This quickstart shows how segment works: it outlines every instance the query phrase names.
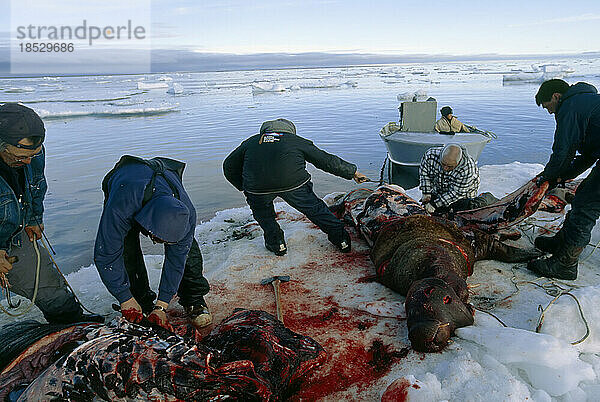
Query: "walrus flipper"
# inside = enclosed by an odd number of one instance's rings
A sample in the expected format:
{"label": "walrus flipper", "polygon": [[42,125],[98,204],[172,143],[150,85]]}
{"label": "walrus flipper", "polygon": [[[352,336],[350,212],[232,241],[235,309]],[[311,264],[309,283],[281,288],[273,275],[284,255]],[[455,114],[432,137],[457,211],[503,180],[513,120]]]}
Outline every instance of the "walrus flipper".
{"label": "walrus flipper", "polygon": [[522,262],[528,262],[545,254],[536,248],[523,248],[510,246],[504,243],[494,239],[492,251],[490,255],[490,259],[511,263]]}
{"label": "walrus flipper", "polygon": [[474,242],[475,246],[475,259],[480,260],[491,259],[509,263],[522,262],[526,262],[539,257],[544,254],[540,250],[533,248],[522,248],[508,245],[503,242],[498,240],[493,236],[478,230],[473,230],[472,234],[475,238]]}

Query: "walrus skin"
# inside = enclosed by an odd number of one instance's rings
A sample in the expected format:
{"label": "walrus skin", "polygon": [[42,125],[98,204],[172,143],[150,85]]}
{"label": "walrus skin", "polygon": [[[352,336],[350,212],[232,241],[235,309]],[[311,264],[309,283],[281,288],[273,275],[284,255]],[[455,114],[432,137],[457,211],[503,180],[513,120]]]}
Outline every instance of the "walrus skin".
{"label": "walrus skin", "polygon": [[[256,401],[280,400],[292,385],[325,360],[326,355],[322,347],[313,339],[292,332],[273,316],[263,311],[238,309],[212,330],[210,335],[200,340],[196,340],[196,333],[188,327],[180,328],[189,332],[182,336],[157,328],[150,328],[130,323],[120,317],[105,325],[93,324],[78,324],[62,330],[60,337],[53,333],[45,335],[10,364],[0,368],[0,390],[5,396],[13,390],[22,391],[24,385],[30,384],[19,397],[19,401],[46,401],[55,400],[86,401],[96,400],[117,401],[143,400],[164,401],[187,400],[233,400]],[[28,332],[53,330],[47,323],[23,327],[22,338],[32,338]],[[75,334],[69,339],[78,341],[65,350],[64,335]],[[35,366],[35,372],[24,370],[24,366]],[[56,362],[47,362],[46,354],[53,356]]]}
{"label": "walrus skin", "polygon": [[[477,260],[492,259],[507,262],[518,262],[527,261],[540,255],[538,250],[524,250],[506,245],[495,238],[463,220],[463,226],[459,227],[457,223],[443,218],[430,216],[417,202],[405,194],[401,188],[393,185],[384,185],[375,190],[361,189],[348,194],[333,208],[353,222],[372,248],[370,256],[375,266],[378,279],[381,283],[406,297],[405,305],[411,346],[417,351],[430,352],[440,351],[446,346],[455,329],[472,324],[474,311],[468,300],[469,295],[465,278],[472,274],[473,265]],[[531,209],[527,200],[521,200],[518,206]],[[539,205],[540,192],[534,191],[532,196]],[[512,216],[521,218],[523,211],[511,211]],[[486,221],[486,227],[493,227]],[[507,226],[504,218],[502,226]]]}

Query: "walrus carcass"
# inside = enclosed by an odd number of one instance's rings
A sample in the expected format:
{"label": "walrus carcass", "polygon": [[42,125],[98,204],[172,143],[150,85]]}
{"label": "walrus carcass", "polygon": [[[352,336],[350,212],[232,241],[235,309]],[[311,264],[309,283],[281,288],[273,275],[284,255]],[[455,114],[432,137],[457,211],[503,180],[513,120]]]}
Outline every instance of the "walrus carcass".
{"label": "walrus carcass", "polygon": [[375,266],[378,279],[384,285],[407,297],[405,303],[410,343],[415,350],[429,352],[438,351],[444,348],[455,329],[472,324],[474,310],[468,302],[469,295],[465,279],[472,274],[473,265],[477,260],[492,259],[507,262],[523,262],[539,256],[540,252],[534,249],[525,250],[507,245],[481,229],[491,231],[496,228],[504,228],[535,212],[547,189],[547,185],[539,187],[532,181],[514,193],[491,206],[478,210],[468,211],[456,217],[455,221],[429,215],[420,204],[411,198],[399,186],[385,185],[375,190],[362,189],[351,192],[338,201],[331,209],[355,225],[371,247],[370,257]]}
{"label": "walrus carcass", "polygon": [[322,347],[313,339],[292,332],[273,316],[265,312],[256,310],[237,310],[201,340],[197,340],[193,328],[182,326],[183,336],[158,328],[151,328],[129,323],[122,318],[117,318],[108,324],[81,324],[58,326],[28,322],[10,324],[0,329],[0,400],[39,401],[62,400],[79,401],[103,400],[108,401],[152,400],[156,401],[195,400],[235,400],[262,401],[279,400],[306,374],[324,361],[326,356]]}

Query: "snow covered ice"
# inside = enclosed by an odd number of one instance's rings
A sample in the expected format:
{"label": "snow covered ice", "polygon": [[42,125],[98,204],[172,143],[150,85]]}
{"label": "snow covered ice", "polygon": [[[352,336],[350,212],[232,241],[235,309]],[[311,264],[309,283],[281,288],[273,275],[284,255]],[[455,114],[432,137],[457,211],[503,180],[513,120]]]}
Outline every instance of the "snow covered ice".
{"label": "snow covered ice", "polygon": [[[205,272],[213,288],[206,298],[218,322],[237,307],[258,308],[274,313],[273,291],[258,284],[262,278],[282,274],[291,276],[291,281],[281,285],[285,323],[292,329],[313,337],[323,345],[329,354],[329,361],[316,371],[299,392],[299,398],[333,400],[379,400],[385,394],[384,400],[405,394],[412,401],[450,400],[454,401],[557,400],[595,400],[600,388],[600,314],[597,308],[600,298],[600,283],[594,271],[600,259],[596,253],[580,264],[581,278],[571,284],[579,287],[572,292],[580,301],[591,335],[579,345],[569,344],[583,336],[585,328],[573,299],[563,296],[548,309],[541,333],[534,333],[538,318],[537,304],[545,306],[553,299],[540,288],[525,281],[546,282],[527,272],[524,266],[490,261],[478,262],[470,279],[473,305],[493,313],[509,326],[504,329],[496,319],[481,311],[475,312],[475,325],[459,329],[450,346],[443,353],[421,354],[409,350],[403,302],[404,298],[370,279],[374,274],[365,243],[353,232],[353,251],[350,256],[340,254],[318,229],[285,203],[276,204],[279,221],[286,234],[289,252],[285,257],[276,257],[264,248],[262,232],[253,219],[248,207],[219,211],[213,219],[197,226],[196,235],[203,251]],[[541,165],[517,163],[481,167],[482,191],[491,190],[500,198],[540,171]],[[103,314],[116,314],[110,310],[111,297],[102,285],[94,266],[88,266],[66,277],[89,308]],[[360,351],[370,351],[377,342],[394,351],[388,365],[378,371],[360,358]],[[152,287],[157,288],[163,256],[146,256]],[[307,325],[306,313],[314,318],[339,316],[338,327],[325,321],[317,321],[323,328]],[[34,309],[27,317],[41,319],[41,315]],[[593,242],[600,240],[597,228],[593,233]],[[588,256],[593,248],[589,246],[582,256]],[[408,193],[418,197],[418,189]],[[356,319],[359,327],[351,325]],[[520,291],[515,292],[515,281]],[[525,246],[526,238],[519,240]]]}

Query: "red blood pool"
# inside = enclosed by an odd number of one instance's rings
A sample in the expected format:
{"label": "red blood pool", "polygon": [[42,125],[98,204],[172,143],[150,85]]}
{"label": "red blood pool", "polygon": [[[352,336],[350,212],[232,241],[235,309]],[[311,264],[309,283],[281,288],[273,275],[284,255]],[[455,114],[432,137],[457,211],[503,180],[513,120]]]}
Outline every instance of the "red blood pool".
{"label": "red blood pool", "polygon": [[391,383],[386,390],[382,396],[381,402],[403,402],[407,400],[407,389],[412,385],[408,380],[404,378],[400,378]]}

